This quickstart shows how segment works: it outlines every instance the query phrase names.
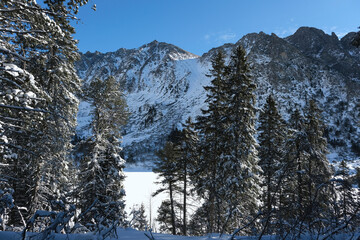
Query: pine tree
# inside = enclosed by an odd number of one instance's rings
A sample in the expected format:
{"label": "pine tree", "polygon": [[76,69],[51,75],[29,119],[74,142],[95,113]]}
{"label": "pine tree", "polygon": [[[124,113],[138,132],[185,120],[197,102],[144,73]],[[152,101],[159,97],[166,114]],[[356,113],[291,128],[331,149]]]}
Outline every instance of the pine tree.
{"label": "pine tree", "polygon": [[[338,222],[345,222],[349,220],[354,214],[358,214],[356,212],[356,205],[349,173],[349,168],[344,160],[342,160],[340,164],[337,172],[335,173],[337,186],[337,190],[339,194],[337,199],[339,210],[337,220],[338,218]],[[340,226],[335,226],[338,227]]]}
{"label": "pine tree", "polygon": [[304,132],[305,119],[299,110],[297,108],[291,115],[288,125],[288,131],[285,146],[285,155],[278,175],[282,176],[283,180],[280,197],[279,216],[278,216],[280,224],[279,228],[281,233],[287,233],[299,223],[304,215],[304,203],[305,179],[304,162],[308,155],[306,151],[308,146],[306,134]]}
{"label": "pine tree", "polygon": [[208,105],[207,109],[202,110],[202,115],[197,118],[196,128],[199,130],[200,143],[199,144],[199,158],[196,166],[196,170],[192,176],[192,181],[199,196],[204,199],[203,207],[208,214],[206,219],[207,227],[207,233],[220,232],[222,225],[224,212],[222,199],[218,191],[222,186],[223,175],[219,170],[223,156],[222,152],[224,148],[223,145],[226,141],[224,137],[225,126],[222,118],[225,114],[221,108],[224,104],[224,98],[223,96],[226,80],[228,70],[225,64],[224,54],[220,51],[212,58],[212,68],[207,76],[212,78],[210,86],[203,87],[208,92],[206,102]]}
{"label": "pine tree", "polygon": [[[181,231],[183,235],[187,235],[187,200],[189,196],[189,190],[190,176],[194,168],[194,164],[197,159],[197,149],[198,137],[196,131],[194,130],[195,124],[188,118],[182,131],[175,129],[170,133],[168,140],[163,149],[158,152],[159,159],[155,162],[155,167],[153,171],[159,174],[163,187],[153,194],[153,196],[165,191],[169,193],[169,198],[163,202],[162,207],[159,211],[159,221],[169,221],[161,224],[163,229],[168,229],[167,225],[171,225],[171,232],[175,234]],[[182,210],[182,223],[179,223],[179,218],[176,213]],[[182,203],[175,201],[178,197],[183,199]]]}
{"label": "pine tree", "polygon": [[[159,221],[164,223],[166,227],[163,229],[170,229],[167,225],[171,225],[171,232],[173,235],[177,234],[178,227],[176,213],[176,207],[180,204],[175,200],[175,196],[180,192],[179,184],[179,180],[177,160],[180,158],[180,148],[178,140],[174,142],[168,141],[165,145],[163,149],[158,152],[159,159],[155,162],[155,167],[153,168],[153,172],[158,173],[159,178],[162,179],[158,183],[162,184],[163,187],[157,190],[152,196],[155,196],[163,192],[168,192],[169,198],[162,202],[162,207],[159,211]],[[176,133],[171,136],[175,137]]]}
{"label": "pine tree", "polygon": [[261,169],[258,164],[259,160],[257,150],[257,143],[255,139],[256,130],[255,129],[255,92],[256,86],[250,74],[250,68],[247,62],[245,50],[239,45],[234,51],[231,57],[228,69],[229,74],[224,94],[225,98],[224,105],[225,109],[223,118],[225,119],[226,128],[223,134],[226,139],[224,143],[224,159],[221,165],[220,170],[224,180],[221,194],[223,195],[227,205],[227,221],[224,226],[230,232],[239,227],[250,218],[255,216],[258,212],[259,208],[260,186],[262,180],[260,175]]}
{"label": "pine tree", "polygon": [[282,193],[282,215],[293,228],[296,224],[298,230],[297,234],[301,234],[307,227],[307,231],[319,230],[325,227],[323,221],[326,217],[325,216],[329,211],[331,186],[329,182],[331,175],[331,170],[326,155],[327,151],[326,149],[327,143],[325,138],[323,137],[324,125],[321,119],[320,111],[313,100],[311,100],[306,111],[306,117],[302,116],[298,109],[292,115],[290,121],[290,133],[286,144],[285,165],[282,174],[285,174],[285,181]]}
{"label": "pine tree", "polygon": [[[14,197],[16,205],[28,210],[22,214],[26,217],[39,208],[50,208],[49,201],[57,198],[67,179],[61,174],[66,164],[65,156],[69,146],[70,136],[74,128],[77,105],[75,94],[79,86],[79,82],[72,64],[78,55],[76,51],[76,42],[72,37],[74,30],[68,22],[77,12],[79,5],[85,4],[88,0],[46,1],[44,9],[34,1],[17,1],[5,0],[0,3],[0,8],[2,13],[0,45],[0,68],[1,86],[0,107],[3,112],[1,121],[4,128],[1,144],[5,148],[6,160],[12,167],[10,172],[17,176],[17,181],[11,181],[14,189]],[[14,211],[11,217],[11,222],[17,225],[22,223],[18,211]],[[54,169],[58,169],[59,171],[49,173]]]}
{"label": "pine tree", "polygon": [[123,198],[125,194],[123,186],[124,175],[123,170],[125,162],[120,155],[121,149],[120,144],[121,132],[121,128],[126,122],[128,114],[125,100],[119,85],[112,76],[103,81],[99,79],[94,80],[90,85],[87,92],[88,99],[91,100],[93,108],[93,120],[91,124],[93,136],[87,140],[89,153],[81,160],[80,167],[80,192],[81,196],[79,200],[80,207],[83,213],[90,208],[92,203],[97,202],[96,213],[89,212],[89,214],[83,217],[82,222],[86,224],[90,223],[98,225],[101,220],[101,224],[108,227],[115,222],[124,223],[125,219],[124,206],[124,202]]}
{"label": "pine tree", "polygon": [[259,156],[260,160],[259,164],[263,171],[264,181],[263,185],[264,189],[262,194],[263,198],[265,218],[264,227],[268,229],[267,233],[271,234],[276,227],[271,222],[274,218],[274,211],[279,207],[279,200],[280,188],[282,177],[278,175],[282,165],[284,155],[285,129],[285,124],[280,114],[277,109],[275,100],[272,95],[269,95],[261,113],[259,117],[259,126],[258,130],[259,134],[258,138],[259,144]]}
{"label": "pine tree", "polygon": [[198,119],[198,127],[201,139],[198,177],[195,181],[199,195],[205,198],[205,202],[203,206],[208,208],[209,216],[208,223],[210,232],[231,232],[236,228],[256,215],[258,211],[261,177],[261,169],[258,164],[259,160],[257,154],[257,144],[254,136],[256,132],[255,127],[255,92],[256,87],[250,75],[250,69],[246,59],[244,49],[240,46],[235,48],[227,67],[223,55],[219,52],[213,59],[210,77],[212,77],[211,86],[205,87],[208,92],[207,99],[208,107]]}
{"label": "pine tree", "polygon": [[[306,110],[305,121],[306,119],[305,132],[309,143],[308,156],[305,166],[306,175],[308,176],[307,183],[308,192],[310,201],[307,206],[307,212],[309,218],[314,214],[313,219],[320,218],[322,217],[322,213],[328,211],[329,199],[329,183],[332,173],[329,163],[326,156],[327,152],[327,141],[324,135],[324,130],[325,126],[322,120],[321,113],[314,100],[310,100]],[[320,223],[319,226],[314,226],[319,228],[322,227]]]}

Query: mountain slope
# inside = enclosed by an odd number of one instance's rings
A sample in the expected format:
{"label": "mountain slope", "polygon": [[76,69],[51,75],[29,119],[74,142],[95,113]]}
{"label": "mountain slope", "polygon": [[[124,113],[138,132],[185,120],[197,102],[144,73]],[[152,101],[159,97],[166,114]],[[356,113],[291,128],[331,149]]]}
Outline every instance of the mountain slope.
{"label": "mountain slope", "polygon": [[[248,59],[252,66],[253,70],[252,74],[257,84],[258,107],[262,106],[269,93],[274,93],[277,98],[283,115],[286,119],[292,109],[304,107],[306,101],[311,98],[315,98],[324,111],[323,115],[328,125],[327,133],[331,155],[334,159],[353,158],[360,156],[359,136],[360,132],[357,124],[360,83],[360,51],[350,45],[353,32],[339,40],[335,34],[329,35],[320,30],[314,28],[302,27],[294,34],[286,38],[279,38],[275,34],[269,35],[261,32],[246,35],[235,44],[226,44],[218,48],[213,49],[201,56],[197,56],[170,44],[155,41],[136,49],[119,49],[118,51],[104,54],[99,52],[83,54],[81,59],[77,64],[77,68],[80,75],[87,83],[95,77],[103,78],[112,75],[122,83],[129,107],[132,114],[125,129],[123,143],[127,161],[140,161],[151,160],[155,157],[154,152],[164,144],[167,136],[174,127],[178,127],[188,116],[195,117],[201,113],[201,109],[207,107],[204,103],[206,96],[203,86],[209,85],[210,81],[206,76],[211,66],[210,62],[211,58],[218,50],[222,50],[229,56],[234,46],[242,43],[248,54]],[[77,132],[81,135],[88,134],[84,127],[89,119],[89,105],[82,102],[79,117],[79,127]]]}

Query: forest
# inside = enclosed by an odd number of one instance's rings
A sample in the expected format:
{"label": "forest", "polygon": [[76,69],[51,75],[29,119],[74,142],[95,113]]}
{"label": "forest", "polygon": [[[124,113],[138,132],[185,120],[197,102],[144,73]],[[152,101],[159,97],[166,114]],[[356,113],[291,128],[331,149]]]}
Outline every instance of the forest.
{"label": "forest", "polygon": [[[129,213],[125,212],[124,168],[126,161],[123,157],[121,145],[122,129],[130,114],[119,82],[112,76],[105,79],[94,79],[88,84],[83,84],[73,65],[79,58],[77,42],[73,37],[75,29],[72,25],[80,6],[87,4],[89,0],[45,0],[42,6],[31,0],[1,0],[0,5],[0,198],[1,231],[21,232],[21,239],[53,239],[56,233],[73,234],[93,232],[100,239],[120,237],[118,228],[132,228],[142,231],[148,231],[146,238],[153,239],[151,228],[144,215],[144,205]],[[153,171],[158,174],[162,186],[153,196],[165,191],[169,197],[161,203],[157,219],[162,233],[187,236],[203,236],[214,232],[235,239],[239,236],[251,236],[259,239],[271,235],[281,239],[331,239],[340,234],[353,238],[360,230],[360,207],[358,189],[360,185],[360,169],[351,174],[345,160],[335,169],[328,161],[327,140],[324,133],[326,125],[321,116],[321,110],[314,99],[308,99],[305,109],[294,109],[289,120],[285,121],[279,112],[276,97],[270,94],[261,109],[256,109],[256,86],[244,48],[240,45],[234,49],[229,62],[225,61],[224,53],[220,51],[213,57],[209,74],[212,83],[205,87],[207,108],[202,110],[202,114],[194,119],[189,118],[180,129],[174,129],[163,148],[156,153]],[[92,107],[91,136],[85,139],[77,139],[75,135],[76,119],[80,99],[90,102]],[[360,36],[359,32],[352,42],[359,48]],[[195,200],[197,205],[195,211],[193,205]]]}

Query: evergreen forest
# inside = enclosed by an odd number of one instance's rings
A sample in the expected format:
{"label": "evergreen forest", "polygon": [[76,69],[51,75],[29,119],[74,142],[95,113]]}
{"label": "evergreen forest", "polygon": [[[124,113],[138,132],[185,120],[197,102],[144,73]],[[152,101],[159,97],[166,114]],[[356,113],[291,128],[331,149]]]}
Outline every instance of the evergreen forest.
{"label": "evergreen forest", "polygon": [[[130,114],[120,82],[111,76],[105,79],[94,79],[89,83],[83,84],[73,65],[79,58],[77,42],[73,37],[75,29],[72,25],[81,6],[87,4],[89,0],[46,0],[40,5],[34,0],[0,0],[0,231],[10,231],[19,233],[20,239],[55,239],[54,234],[66,234],[95,233],[98,239],[121,239],[117,228],[131,228],[144,231],[147,239],[155,239],[143,205],[133,207],[130,213],[125,211],[124,169],[126,162],[121,147],[122,131]],[[350,239],[360,232],[360,169],[351,174],[346,161],[342,161],[336,169],[328,162],[327,153],[326,124],[315,99],[308,99],[305,108],[293,109],[289,119],[285,120],[280,113],[276,95],[269,94],[261,109],[255,107],[257,86],[243,46],[239,45],[232,52],[228,61],[224,52],[218,51],[211,60],[211,69],[206,77],[211,78],[211,84],[205,87],[207,108],[202,109],[201,115],[186,120],[180,128],[175,128],[168,137],[166,143],[156,154],[152,171],[158,175],[158,183],[161,187],[152,196],[165,192],[167,197],[161,204],[156,220],[159,224],[157,231],[171,235],[200,236],[216,233],[229,239],[236,239],[240,236],[248,236],[258,239],[273,235],[277,239],[331,239],[339,235]],[[80,99],[84,99],[91,104],[93,117],[89,126],[91,134],[88,138],[78,138],[75,134],[77,112]],[[359,32],[352,43],[359,48],[360,36]]]}

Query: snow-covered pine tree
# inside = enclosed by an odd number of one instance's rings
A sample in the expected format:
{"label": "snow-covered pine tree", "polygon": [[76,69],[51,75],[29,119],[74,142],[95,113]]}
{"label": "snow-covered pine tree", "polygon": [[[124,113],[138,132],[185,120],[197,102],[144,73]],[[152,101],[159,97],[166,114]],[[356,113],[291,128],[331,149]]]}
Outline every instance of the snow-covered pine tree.
{"label": "snow-covered pine tree", "polygon": [[285,174],[281,199],[281,219],[287,222],[289,226],[281,226],[287,229],[297,229],[296,234],[301,234],[307,231],[318,231],[324,227],[324,219],[329,210],[330,198],[331,197],[329,180],[331,176],[331,170],[326,157],[326,140],[323,136],[324,125],[321,119],[320,111],[314,101],[310,100],[305,117],[303,117],[298,109],[292,114],[289,123],[289,132],[285,148],[286,150],[284,161],[281,174]]}
{"label": "snow-covered pine tree", "polygon": [[268,234],[272,234],[276,227],[274,222],[276,216],[275,212],[279,205],[279,200],[281,181],[281,176],[278,175],[280,169],[282,165],[282,160],[284,156],[284,147],[286,131],[284,121],[277,109],[276,103],[272,95],[269,95],[263,108],[259,116],[258,140],[259,142],[259,156],[260,160],[259,164],[262,168],[264,177],[262,197],[263,200],[264,224],[263,228],[266,228],[264,233]]}
{"label": "snow-covered pine tree", "polygon": [[[307,186],[308,202],[305,206],[307,216],[313,220],[319,222],[316,218],[322,218],[325,212],[329,211],[329,200],[331,197],[329,193],[329,181],[332,175],[332,171],[326,155],[328,153],[327,148],[327,141],[324,134],[325,125],[322,120],[321,112],[314,100],[309,100],[305,113],[305,131],[309,146],[307,150],[308,154],[304,165],[304,169],[307,176],[306,181]],[[311,229],[313,227],[319,229],[325,224],[320,222],[319,224],[312,224]]]}
{"label": "snow-covered pine tree", "polygon": [[[67,150],[68,144],[61,144],[57,140],[65,143],[69,141],[69,133],[74,125],[74,114],[77,102],[74,93],[78,87],[78,79],[72,66],[77,55],[75,42],[71,35],[75,30],[69,26],[69,21],[77,12],[79,5],[85,4],[88,0],[50,1],[44,2],[47,7],[42,7],[32,0],[28,1],[20,1],[6,0],[0,2],[0,7],[2,15],[0,45],[0,67],[1,87],[0,106],[2,111],[1,120],[4,130],[2,137],[1,145],[7,148],[6,158],[12,167],[11,171],[18,180],[10,182],[15,190],[14,194],[15,204],[23,209],[28,209],[22,213],[26,216],[39,208],[49,207],[48,203],[49,197],[54,198],[53,194],[59,188],[52,186],[52,192],[42,181],[47,178],[49,168],[45,166],[50,162],[59,161]],[[11,222],[16,225],[21,224],[21,217],[14,211],[11,218]],[[55,127],[64,126],[59,135],[54,133]],[[53,103],[64,99],[66,104],[60,105]],[[58,174],[54,181],[66,180]],[[54,124],[56,118],[59,125]],[[53,141],[55,136],[60,136]]]}
{"label": "snow-covered pine tree", "polygon": [[227,207],[226,220],[222,229],[230,233],[237,228],[241,227],[245,222],[249,222],[258,213],[260,205],[260,195],[262,179],[260,175],[262,171],[259,165],[259,161],[257,149],[258,146],[255,137],[256,132],[255,125],[256,116],[255,115],[255,93],[256,85],[250,74],[250,68],[246,58],[246,53],[242,46],[238,46],[234,50],[231,56],[228,68],[228,73],[225,90],[222,94],[224,111],[222,117],[226,126],[222,134],[223,138],[222,154],[221,152],[222,159],[219,170],[223,180],[221,185],[220,192],[226,202]]}
{"label": "snow-covered pine tree", "polygon": [[130,219],[129,223],[131,227],[140,231],[146,231],[149,225],[148,220],[147,222],[147,217],[145,214],[145,207],[143,203],[140,206],[134,205],[129,215]]}
{"label": "snow-covered pine tree", "polygon": [[[196,192],[204,201],[202,208],[207,213],[205,221],[207,225],[207,233],[220,232],[223,224],[224,213],[223,200],[219,191],[222,187],[223,174],[220,170],[221,163],[223,162],[223,152],[225,148],[223,144],[227,142],[225,135],[224,136],[225,128],[223,117],[225,116],[224,107],[224,89],[226,86],[226,79],[228,70],[225,64],[225,55],[220,51],[211,59],[212,68],[208,77],[212,78],[210,86],[204,87],[207,92],[207,109],[202,109],[202,115],[197,118],[196,127],[198,129],[200,138],[199,147],[199,157],[194,169],[196,169],[192,175],[192,179]],[[198,218],[195,214],[194,218]]]}
{"label": "snow-covered pine tree", "polygon": [[[81,82],[74,68],[74,63],[79,57],[77,50],[77,41],[73,39],[72,35],[76,30],[69,24],[78,8],[78,4],[84,4],[88,0],[72,0],[68,1],[44,1],[48,10],[55,14],[50,19],[57,23],[57,33],[50,36],[50,40],[43,51],[42,57],[38,59],[33,68],[36,72],[47,69],[39,78],[43,85],[46,92],[50,98],[47,109],[51,114],[46,119],[46,124],[43,129],[44,134],[43,145],[47,147],[47,150],[43,157],[43,162],[41,172],[41,180],[39,184],[39,195],[45,200],[61,200],[65,201],[71,184],[70,181],[69,164],[69,152],[72,146],[70,141],[75,131],[78,100],[76,96],[80,91],[80,86]],[[39,209],[35,201],[33,209]],[[39,206],[44,205],[44,201],[39,201]]]}
{"label": "snow-covered pine tree", "polygon": [[304,202],[303,198],[305,185],[304,166],[304,161],[307,156],[306,149],[308,145],[306,136],[304,132],[304,127],[305,121],[303,116],[300,111],[297,109],[291,114],[288,125],[288,131],[285,146],[285,155],[281,167],[278,172],[278,175],[282,177],[281,192],[279,203],[279,210],[278,215],[279,223],[279,227],[278,227],[280,234],[289,233],[291,229],[295,228],[295,225],[299,223],[304,215]]}
{"label": "snow-covered pine tree", "polygon": [[[80,178],[80,194],[79,203],[82,213],[92,208],[88,213],[80,217],[83,223],[93,227],[91,224],[99,224],[108,227],[117,222],[121,224],[125,221],[124,204],[123,198],[125,194],[123,186],[123,181],[125,177],[123,171],[125,161],[120,155],[121,149],[120,145],[121,129],[126,122],[128,115],[127,106],[119,84],[112,76],[103,81],[99,79],[93,80],[87,88],[87,97],[93,107],[93,119],[91,123],[92,135],[87,141],[88,149],[88,154],[84,156],[80,163],[80,170],[79,174]],[[93,203],[95,203],[95,207],[91,208]]]}
{"label": "snow-covered pine tree", "polygon": [[[169,193],[169,198],[164,201],[160,210],[158,219],[161,223],[162,229],[167,230],[173,234],[182,232],[183,236],[187,234],[187,202],[189,195],[190,176],[193,172],[195,163],[198,157],[197,150],[198,138],[197,133],[195,130],[195,125],[189,117],[183,125],[183,130],[182,131],[175,129],[169,135],[168,140],[163,149],[158,152],[159,160],[155,162],[155,167],[153,171],[159,174],[163,187],[153,194],[155,195],[165,191]],[[179,223],[181,217],[179,217],[177,213],[182,211],[182,223]],[[182,203],[174,200],[177,198],[182,198]]]}
{"label": "snow-covered pine tree", "polygon": [[[350,220],[353,216],[358,214],[357,211],[358,203],[356,203],[356,197],[354,193],[351,181],[350,174],[350,170],[345,160],[342,160],[335,175],[335,180],[337,193],[336,202],[336,224],[333,228],[338,228],[346,222]],[[357,224],[356,221],[351,221],[345,228],[356,228]]]}
{"label": "snow-covered pine tree", "polygon": [[[12,188],[15,190],[14,195],[15,204],[23,209],[22,213],[26,217],[29,213],[25,209],[29,210],[31,201],[34,196],[34,192],[36,184],[39,179],[39,158],[38,154],[39,144],[39,140],[42,137],[41,130],[43,114],[46,110],[46,94],[37,78],[36,73],[29,72],[33,61],[36,57],[36,53],[40,54],[36,46],[41,37],[45,43],[48,37],[45,31],[52,32],[45,24],[47,22],[40,22],[36,19],[41,18],[41,8],[33,1],[1,1],[0,5],[2,18],[1,24],[0,59],[0,89],[1,95],[0,97],[1,119],[4,131],[3,130],[1,145],[5,147],[6,152],[2,159],[8,166],[4,171],[8,173],[7,177]],[[22,225],[23,222],[17,210],[13,210],[11,216],[10,223],[14,225]]]}

